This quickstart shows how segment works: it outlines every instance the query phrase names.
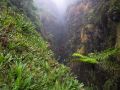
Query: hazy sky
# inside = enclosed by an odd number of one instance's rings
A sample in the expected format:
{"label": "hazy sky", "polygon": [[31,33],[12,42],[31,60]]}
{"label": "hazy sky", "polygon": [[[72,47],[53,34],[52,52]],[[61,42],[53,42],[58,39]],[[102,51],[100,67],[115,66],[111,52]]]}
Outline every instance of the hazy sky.
{"label": "hazy sky", "polygon": [[77,1],[75,0],[32,0],[34,1],[34,5],[39,9],[37,10],[41,9],[46,11],[46,10],[50,12],[52,14],[57,17],[59,17],[59,19],[64,19],[64,17],[66,14],[66,10],[70,4],[74,3],[75,2]]}
{"label": "hazy sky", "polygon": [[51,0],[59,7],[60,7],[65,5],[65,0]]}
{"label": "hazy sky", "polygon": [[[66,9],[69,4],[71,0],[34,0],[35,4],[39,7],[41,7],[40,3],[44,2],[42,3],[48,6],[45,6],[50,8],[53,7],[56,9],[58,9],[58,12],[63,13],[67,10]],[[55,5],[52,4],[53,2],[54,4]]]}
{"label": "hazy sky", "polygon": [[59,10],[64,11],[65,11],[65,10],[67,6],[66,0],[52,0],[56,5]]}

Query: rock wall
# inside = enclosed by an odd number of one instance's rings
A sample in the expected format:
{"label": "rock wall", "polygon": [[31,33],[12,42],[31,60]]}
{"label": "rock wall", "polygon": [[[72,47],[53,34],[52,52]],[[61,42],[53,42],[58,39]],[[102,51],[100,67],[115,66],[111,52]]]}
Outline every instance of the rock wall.
{"label": "rock wall", "polygon": [[[70,6],[67,11],[67,18],[69,34],[69,41],[67,44],[67,45],[70,50],[68,51],[72,52],[72,53],[77,51],[78,52],[84,54],[99,52],[109,48],[120,47],[120,36],[119,38],[120,32],[120,9],[120,1],[118,0],[78,0],[78,2]],[[103,90],[104,86],[104,85],[111,77],[111,72],[109,72],[103,68],[98,65],[94,65],[82,63],[71,63],[70,65],[74,73],[77,74],[78,78],[79,79],[86,83],[86,84],[91,85],[91,83],[95,85],[100,89],[98,90]],[[119,60],[119,56],[117,60],[116,58],[115,61]],[[115,90],[118,90],[118,87],[116,86],[117,87]],[[111,87],[114,87],[114,85],[111,85]],[[105,89],[105,90],[109,90],[109,89]],[[110,90],[114,90],[113,89],[110,89]]]}

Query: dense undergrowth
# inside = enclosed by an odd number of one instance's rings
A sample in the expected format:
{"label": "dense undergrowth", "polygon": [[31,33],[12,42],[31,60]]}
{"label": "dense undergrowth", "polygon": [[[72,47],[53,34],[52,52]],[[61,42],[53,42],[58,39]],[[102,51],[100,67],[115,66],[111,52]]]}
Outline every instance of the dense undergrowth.
{"label": "dense undergrowth", "polygon": [[10,7],[6,7],[6,3],[5,5],[0,1],[1,6],[0,7],[0,90],[84,90],[83,88],[83,84],[80,84],[70,73],[70,69],[61,64],[59,64],[55,61],[53,57],[53,53],[48,49],[47,44],[41,37],[38,32],[35,31],[35,28],[27,17],[22,14],[17,13]]}

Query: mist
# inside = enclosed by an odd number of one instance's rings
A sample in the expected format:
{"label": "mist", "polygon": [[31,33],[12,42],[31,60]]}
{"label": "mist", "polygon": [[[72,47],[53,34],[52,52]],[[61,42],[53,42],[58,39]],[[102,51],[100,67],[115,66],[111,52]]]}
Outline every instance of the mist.
{"label": "mist", "polygon": [[[57,55],[62,57],[64,56],[60,56],[65,54],[61,53],[61,48],[65,48],[64,45],[66,41],[67,41],[67,35],[68,31],[66,25],[67,27],[66,23],[67,24],[66,20],[67,10],[69,6],[70,5],[72,5],[70,4],[77,2],[74,0],[32,0],[34,1],[34,5],[37,9],[37,12],[41,22],[42,22],[44,29],[45,34],[42,36],[46,36],[44,37],[48,38],[49,42],[53,43],[52,44],[52,46],[51,46],[53,50],[56,54]],[[64,44],[62,44],[63,42]]]}
{"label": "mist", "polygon": [[[38,14],[38,18],[39,17],[41,22],[42,22],[46,32],[49,33],[53,34],[55,36],[60,37],[63,35],[60,35],[66,32],[66,26],[65,28],[66,24],[66,16],[67,10],[69,6],[69,5],[73,3],[73,0],[33,0],[34,4],[34,6],[35,6],[37,10],[36,13]],[[74,2],[75,4],[75,1]]]}
{"label": "mist", "polygon": [[68,20],[67,22],[70,7],[75,4],[79,1],[79,2],[83,0],[33,0],[34,1],[34,5],[37,9],[36,14],[37,12],[39,19],[40,17],[40,22],[42,22],[44,29],[43,31],[42,29],[42,33],[45,38],[49,41],[50,44],[51,42],[52,51],[54,51],[56,55],[58,60],[63,62],[65,56],[68,56],[66,55],[67,51],[66,53],[67,50],[65,50],[67,45],[66,44],[68,43],[69,39],[69,34],[68,36],[69,31],[68,24]]}
{"label": "mist", "polygon": [[58,19],[64,19],[66,12],[66,11],[70,4],[74,3],[79,0],[33,0],[34,2],[34,6],[39,10],[47,11],[48,12],[54,16]]}

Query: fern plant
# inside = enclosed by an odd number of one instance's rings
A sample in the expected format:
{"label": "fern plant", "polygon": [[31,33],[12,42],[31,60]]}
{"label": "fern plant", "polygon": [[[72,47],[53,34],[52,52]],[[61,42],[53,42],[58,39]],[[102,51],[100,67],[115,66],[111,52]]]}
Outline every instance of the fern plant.
{"label": "fern plant", "polygon": [[108,49],[101,52],[95,53],[91,53],[87,55],[86,56],[78,53],[74,53],[73,56],[73,57],[77,57],[77,60],[72,60],[75,61],[79,61],[93,64],[97,64],[103,60],[105,60],[109,58],[111,56],[112,56],[116,55],[120,53],[120,49],[119,48],[115,48],[113,49]]}

